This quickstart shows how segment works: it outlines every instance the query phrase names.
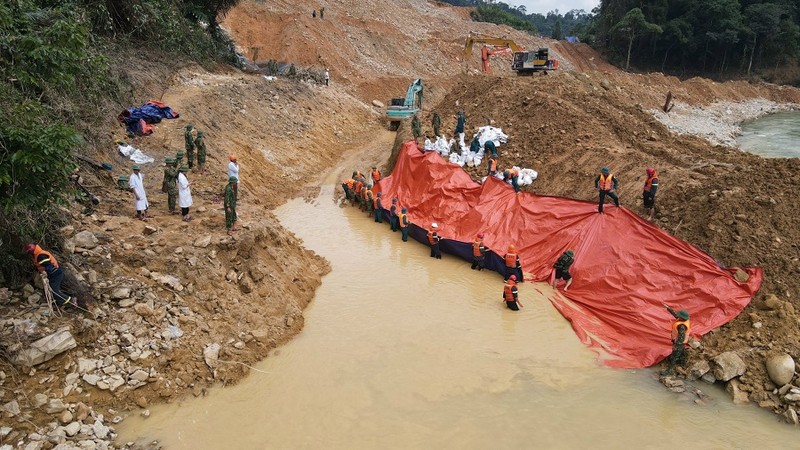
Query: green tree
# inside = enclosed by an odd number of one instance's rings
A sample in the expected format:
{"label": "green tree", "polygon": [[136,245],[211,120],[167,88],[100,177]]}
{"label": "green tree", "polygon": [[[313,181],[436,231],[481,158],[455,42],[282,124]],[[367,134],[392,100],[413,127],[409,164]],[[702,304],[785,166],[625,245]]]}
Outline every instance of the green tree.
{"label": "green tree", "polygon": [[777,37],[780,33],[780,26],[781,16],[784,12],[784,7],[774,3],[761,3],[748,6],[745,11],[745,15],[748,24],[749,32],[752,38],[752,47],[747,72],[750,76],[756,50],[760,42],[763,42],[760,47],[764,48],[764,43],[768,43]]}
{"label": "green tree", "polygon": [[643,12],[640,8],[634,8],[629,11],[611,28],[610,33],[624,37],[628,43],[625,71],[629,69],[632,48],[635,40],[642,35],[653,33],[659,34],[663,31],[660,26],[649,22],[645,19]]}
{"label": "green tree", "polygon": [[564,39],[564,35],[562,29],[561,20],[557,20],[552,33],[552,38],[558,40],[562,40]]}

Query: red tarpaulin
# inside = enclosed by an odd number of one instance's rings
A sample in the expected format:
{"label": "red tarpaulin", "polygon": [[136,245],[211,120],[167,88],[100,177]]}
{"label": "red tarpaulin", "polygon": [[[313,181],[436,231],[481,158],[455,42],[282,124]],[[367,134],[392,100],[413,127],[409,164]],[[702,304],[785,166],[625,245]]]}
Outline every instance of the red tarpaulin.
{"label": "red tarpaulin", "polygon": [[[384,192],[384,205],[397,196],[402,207],[407,207],[412,222],[421,229],[413,230],[412,235],[421,241],[431,222],[438,222],[444,251],[471,259],[471,244],[478,232],[485,232],[485,244],[502,258],[511,243],[516,246],[525,272],[538,281],[549,279],[554,261],[567,249],[575,250],[575,261],[571,269],[574,281],[569,290],[549,300],[569,320],[580,339],[592,348],[605,350],[610,356],[603,362],[612,367],[637,368],[651,366],[671,353],[670,330],[674,320],[661,304],[665,303],[676,309],[687,309],[691,315],[691,334],[696,337],[728,322],[742,311],[759,287],[763,276],[761,268],[748,268],[749,281],[738,283],[731,274],[737,269],[723,269],[706,253],[652,225],[627,209],[606,205],[605,214],[598,214],[596,202],[513,192],[512,186],[490,177],[483,185],[477,183],[460,167],[442,159],[436,152],[421,153],[412,140],[403,147],[391,175],[381,180],[374,192]],[[492,256],[494,263],[486,266],[497,269],[502,266],[498,257]],[[593,189],[592,180],[587,180],[587,189]]]}

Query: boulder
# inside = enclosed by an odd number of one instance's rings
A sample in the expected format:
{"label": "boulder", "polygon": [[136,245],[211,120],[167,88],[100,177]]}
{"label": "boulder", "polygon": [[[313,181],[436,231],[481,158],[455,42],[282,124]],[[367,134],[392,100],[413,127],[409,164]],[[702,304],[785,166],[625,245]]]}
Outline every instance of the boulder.
{"label": "boulder", "polygon": [[77,347],[76,341],[68,330],[61,330],[44,337],[32,343],[29,348],[23,349],[14,356],[14,363],[22,366],[31,367],[47,361],[64,352]]}
{"label": "boulder", "polygon": [[64,429],[66,435],[71,437],[74,436],[80,431],[81,425],[79,422],[71,422],[71,423],[65,426]]}
{"label": "boulder", "polygon": [[212,239],[211,235],[205,235],[195,240],[193,244],[194,247],[204,248],[208,247],[211,243],[211,239]]}
{"label": "boulder", "polygon": [[39,393],[34,396],[33,401],[32,403],[34,408],[38,408],[46,404],[48,400],[48,399],[47,395],[40,393]]}
{"label": "boulder", "polygon": [[745,271],[741,269],[737,269],[734,275],[735,280],[741,283],[746,283],[749,279],[749,275]]}
{"label": "boulder", "polygon": [[145,225],[143,232],[144,235],[151,235],[157,232],[159,230],[155,227],[150,225]]}
{"label": "boulder", "polygon": [[794,425],[798,425],[798,415],[795,409],[790,407],[787,410],[784,414],[784,417],[787,422],[788,423]]}
{"label": "boulder", "polygon": [[130,297],[132,291],[130,287],[118,287],[112,291],[111,295],[111,299],[116,300],[126,299]]}
{"label": "boulder", "polygon": [[79,247],[90,250],[98,246],[98,240],[94,234],[87,230],[85,230],[76,234],[72,239],[75,247]]}
{"label": "boulder", "polygon": [[67,406],[62,399],[58,398],[48,400],[46,411],[48,414],[52,414],[59,413],[65,410]]}
{"label": "boulder", "polygon": [[695,380],[700,378],[711,370],[709,362],[705,360],[703,360],[695,363],[690,367],[688,373],[687,378],[691,381]]}
{"label": "boulder", "polygon": [[372,105],[378,108],[383,108],[386,106],[382,102],[376,99],[372,100]]}
{"label": "boulder", "polygon": [[91,412],[91,408],[87,405],[81,402],[76,404],[75,413],[75,419],[79,421],[83,421],[88,417]]}
{"label": "boulder", "polygon": [[772,310],[779,309],[782,302],[775,294],[768,294],[764,300],[763,304],[764,308],[768,310]]}
{"label": "boulder", "polygon": [[12,400],[12,401],[5,403],[2,408],[7,414],[11,416],[15,416],[20,414],[20,408],[18,403],[16,400]]}
{"label": "boulder", "polygon": [[67,424],[73,421],[73,414],[69,410],[65,410],[61,412],[63,413],[59,416],[59,422],[62,424]]}
{"label": "boulder", "polygon": [[217,343],[213,343],[206,346],[203,351],[203,354],[205,362],[209,367],[213,369],[215,367],[218,360],[219,353],[221,346]]}
{"label": "boulder", "polygon": [[149,373],[144,370],[140,369],[135,370],[130,376],[130,378],[141,382],[146,381],[149,377]]}
{"label": "boulder", "polygon": [[78,358],[78,373],[83,374],[91,372],[95,370],[98,366],[98,361],[93,359]]}
{"label": "boulder", "polygon": [[726,385],[726,391],[731,394],[732,398],[734,404],[744,404],[749,402],[748,394],[740,389],[741,383],[738,379],[731,379]]}
{"label": "boulder", "polygon": [[766,366],[767,372],[772,382],[779,386],[782,386],[790,382],[794,376],[795,363],[792,357],[787,354],[777,354],[769,357],[766,362]]}
{"label": "boulder", "polygon": [[147,317],[153,315],[154,311],[152,307],[145,303],[136,303],[133,308],[136,313],[143,317]]}
{"label": "boulder", "polygon": [[106,426],[100,421],[98,420],[91,426],[95,436],[100,439],[107,439],[110,429]]}
{"label": "boulder", "polygon": [[734,352],[725,352],[718,355],[711,360],[714,362],[713,374],[716,380],[723,381],[728,381],[735,377],[743,375],[746,370],[746,366],[744,362],[738,354]]}
{"label": "boulder", "polygon": [[84,374],[82,378],[84,382],[85,382],[93,386],[96,386],[98,382],[99,382],[101,378],[97,375],[93,374]]}

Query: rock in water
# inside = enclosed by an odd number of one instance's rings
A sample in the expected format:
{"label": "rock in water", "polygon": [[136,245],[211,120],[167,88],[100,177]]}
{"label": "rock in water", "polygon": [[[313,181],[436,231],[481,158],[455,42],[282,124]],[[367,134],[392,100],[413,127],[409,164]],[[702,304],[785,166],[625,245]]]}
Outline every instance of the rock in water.
{"label": "rock in water", "polygon": [[214,343],[206,346],[203,352],[205,362],[209,367],[213,369],[216,365],[218,359],[219,353],[221,347],[219,343]]}
{"label": "rock in water", "polygon": [[749,403],[748,394],[740,389],[741,382],[737,379],[731,379],[726,386],[726,391],[731,394],[732,398],[734,404],[740,404]]}
{"label": "rock in water", "polygon": [[734,352],[725,352],[713,358],[712,360],[715,366],[713,370],[713,374],[716,379],[722,381],[727,381],[735,377],[743,375],[746,370],[746,365],[739,355]]}
{"label": "rock in water", "polygon": [[72,239],[76,247],[81,247],[90,250],[98,246],[98,240],[94,234],[89,231],[85,231],[78,232]]}
{"label": "rock in water", "polygon": [[780,354],[769,357],[766,362],[767,371],[770,378],[777,386],[782,386],[790,382],[794,376],[795,363],[792,357],[787,354]]}

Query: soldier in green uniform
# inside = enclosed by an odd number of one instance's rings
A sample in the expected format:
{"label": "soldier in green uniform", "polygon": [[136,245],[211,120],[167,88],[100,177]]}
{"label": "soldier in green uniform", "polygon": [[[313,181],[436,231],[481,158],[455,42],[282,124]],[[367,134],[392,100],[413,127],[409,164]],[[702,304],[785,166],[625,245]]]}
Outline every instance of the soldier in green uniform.
{"label": "soldier in green uniform", "polygon": [[432,126],[434,131],[434,135],[438,138],[440,134],[439,135],[441,124],[441,118],[437,111],[433,113],[432,122]]}
{"label": "soldier in green uniform", "polygon": [[183,161],[185,154],[184,152],[177,152],[175,157],[175,161],[177,166],[181,166],[183,165]]}
{"label": "soldier in green uniform", "polygon": [[185,150],[188,160],[188,166],[190,169],[193,168],[194,160],[194,153],[195,145],[192,134],[193,126],[194,125],[188,124],[185,129]]}
{"label": "soldier in green uniform", "polygon": [[415,140],[419,138],[422,134],[421,129],[421,125],[418,116],[415,115],[412,120],[412,132],[415,139]]}
{"label": "soldier in green uniform", "polygon": [[236,206],[237,196],[236,191],[238,180],[236,177],[231,176],[224,192],[224,202],[226,226],[229,236],[239,229],[234,226],[237,221]]}
{"label": "soldier in green uniform", "polygon": [[671,339],[673,346],[673,350],[667,360],[668,364],[668,368],[660,373],[663,376],[674,374],[674,369],[676,365],[684,365],[686,361],[686,348],[689,342],[690,330],[690,316],[688,311],[684,310],[676,311],[664,303],[663,305],[669,313],[676,319],[672,326]]}
{"label": "soldier in green uniform", "polygon": [[204,173],[204,169],[206,158],[206,146],[203,139],[204,135],[203,131],[198,130],[197,135],[195,139],[194,144],[197,150],[197,161],[200,173]]}
{"label": "soldier in green uniform", "polygon": [[177,181],[178,174],[177,165],[174,158],[166,158],[166,166],[164,170],[164,184],[168,198],[168,209],[171,214],[176,214],[180,213],[176,209],[176,203],[178,194]]}

